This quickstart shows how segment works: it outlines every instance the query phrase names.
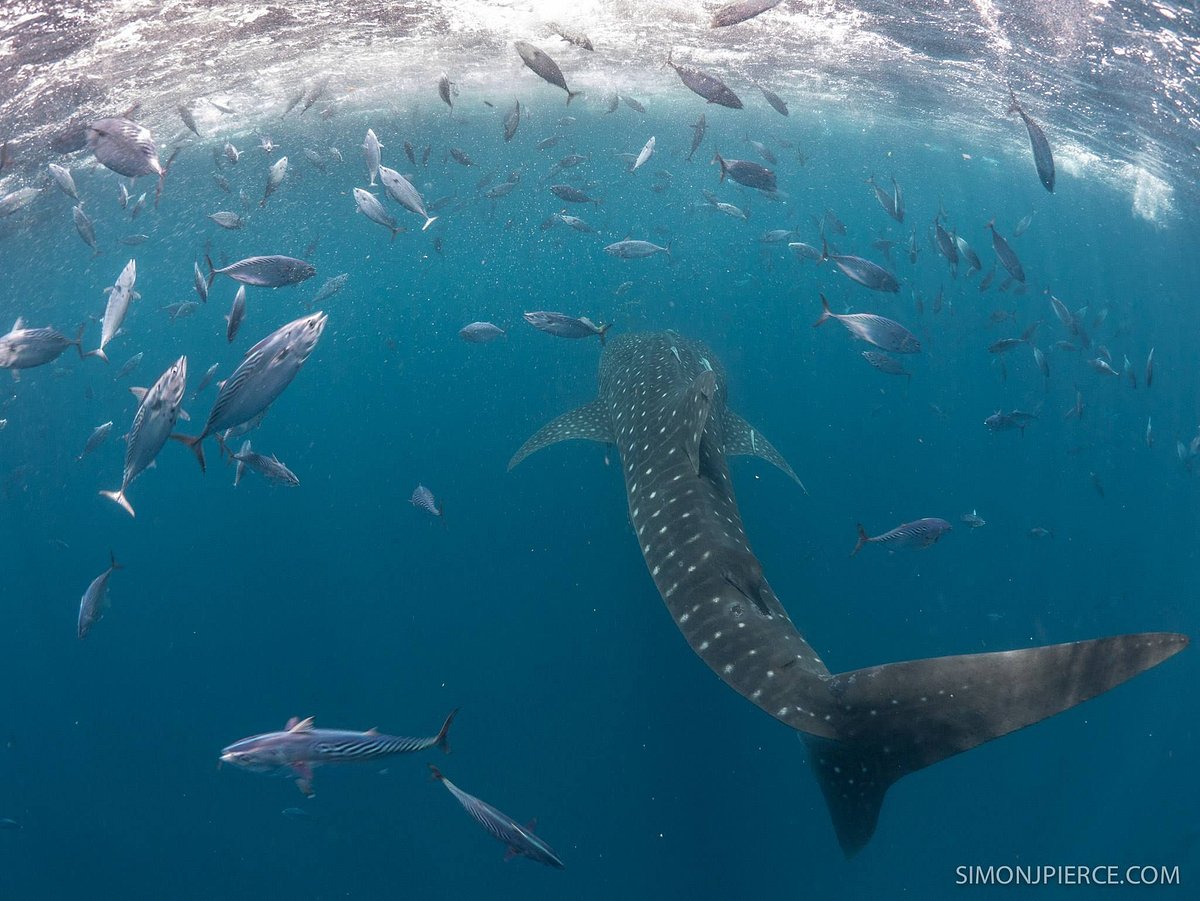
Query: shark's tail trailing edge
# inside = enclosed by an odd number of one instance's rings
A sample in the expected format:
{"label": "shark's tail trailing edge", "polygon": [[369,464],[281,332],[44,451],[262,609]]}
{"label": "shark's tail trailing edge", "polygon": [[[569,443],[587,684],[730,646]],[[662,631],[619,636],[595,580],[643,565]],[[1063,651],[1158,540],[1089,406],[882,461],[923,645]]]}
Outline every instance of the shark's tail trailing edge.
{"label": "shark's tail trailing edge", "polygon": [[828,686],[840,714],[837,741],[802,734],[843,851],[851,857],[871,839],[886,790],[900,777],[1064,711],[1105,692],[1173,656],[1188,645],[1188,636],[1175,633],[1141,633],[1034,648],[910,661],[872,667],[831,676]]}

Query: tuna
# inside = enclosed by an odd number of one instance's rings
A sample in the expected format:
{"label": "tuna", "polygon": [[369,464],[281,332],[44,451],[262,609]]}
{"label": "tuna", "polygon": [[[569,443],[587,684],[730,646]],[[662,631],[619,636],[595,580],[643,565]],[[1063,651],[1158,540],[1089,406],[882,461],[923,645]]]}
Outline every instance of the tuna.
{"label": "tuna", "polygon": [[782,0],[738,0],[717,8],[710,23],[711,28],[729,27],[751,19],[777,6]]}
{"label": "tuna", "polygon": [[26,328],[22,319],[18,318],[9,333],[0,337],[0,368],[15,370],[32,368],[47,364],[58,358],[67,347],[75,346],[79,352],[81,359],[84,355],[81,346],[82,326],[76,340],[71,340],[51,327],[35,328]]}
{"label": "tuna", "polygon": [[827,244],[823,243],[821,260],[832,260],[839,270],[852,280],[872,290],[882,291],[895,293],[899,291],[899,284],[894,275],[871,261],[853,255],[830,254]]}
{"label": "tuna", "polygon": [[243,284],[262,287],[278,287],[301,283],[315,275],[316,271],[312,265],[302,260],[280,255],[271,255],[246,258],[220,269],[215,268],[210,258],[205,257],[209,267],[208,284],[212,283],[217,275],[226,275]]}
{"label": "tuna", "polygon": [[389,229],[393,242],[398,232],[404,230],[397,225],[397,220],[386,211],[379,199],[365,190],[357,187],[353,191],[357,211],[362,213],[370,220]]}
{"label": "tuna", "polygon": [[507,334],[504,330],[489,322],[477,321],[464,326],[458,333],[460,338],[466,342],[477,344],[488,343]]}
{"label": "tuna", "polygon": [[246,310],[245,299],[245,285],[240,285],[236,294],[229,313],[226,317],[227,326],[226,335],[228,343],[232,343],[236,336],[244,319]]}
{"label": "tuna", "polygon": [[525,65],[550,84],[562,88],[567,94],[567,105],[579,92],[573,92],[568,88],[561,70],[555,61],[543,51],[527,42],[517,41],[514,46],[521,57]]}
{"label": "tuna", "polygon": [[993,248],[997,258],[1004,267],[1017,282],[1025,283],[1025,274],[1018,258],[1006,240],[996,230],[994,226],[994,220],[988,222],[987,226],[992,233]]}
{"label": "tuna", "polygon": [[708,102],[735,109],[744,108],[741,99],[717,77],[708,73],[683,65],[675,64],[669,52],[666,63],[674,69],[685,86]]}
{"label": "tuna", "polygon": [[598,336],[603,344],[611,324],[597,325],[586,317],[572,317],[562,313],[545,311],[536,311],[523,313],[525,321],[534,327],[549,334],[561,337],[574,339]]}
{"label": "tuna", "polygon": [[924,518],[910,523],[905,523],[878,536],[870,537],[862,525],[858,524],[858,540],[850,556],[855,556],[867,543],[879,543],[890,549],[903,548],[927,548],[936,543],[943,535],[952,530],[951,524],[941,518]]}
{"label": "tuna", "polygon": [[364,161],[370,180],[370,187],[375,185],[381,161],[381,150],[383,146],[378,140],[373,130],[369,128],[367,132],[362,146]]}
{"label": "tuna", "polygon": [[388,196],[405,208],[414,213],[423,217],[425,221],[422,227],[422,231],[426,230],[438,217],[428,215],[422,197],[415,187],[402,175],[398,172],[385,166],[379,166],[379,176]]}
{"label": "tuna", "polygon": [[1009,115],[1016,113],[1020,116],[1026,126],[1039,179],[1047,191],[1053,193],[1055,182],[1055,168],[1050,145],[1041,127],[1030,117],[1025,112],[1017,100],[1014,93],[1010,87],[1010,105],[1007,111]]}
{"label": "tuna", "polygon": [[821,317],[813,324],[814,329],[830,319],[838,320],[856,337],[887,351],[907,354],[920,352],[921,348],[919,339],[900,324],[890,319],[872,314],[834,314],[830,309],[827,301],[822,293],[821,298],[823,310]]}
{"label": "tuna", "polygon": [[108,583],[113,572],[122,568],[110,550],[110,566],[90,583],[81,599],[77,625],[77,636],[81,640],[87,637],[95,623],[109,610]]}
{"label": "tuna", "polygon": [[238,486],[246,467],[257,473],[273,484],[296,488],[299,484],[299,478],[273,454],[270,458],[254,452],[248,439],[233,457],[237,464],[234,485]]}
{"label": "tuna", "polygon": [[604,248],[605,252],[613,256],[623,259],[641,259],[660,253],[670,256],[670,246],[662,247],[648,241],[627,239],[609,245]]}
{"label": "tuna", "polygon": [[759,164],[752,161],[725,159],[717,152],[711,162],[720,164],[720,181],[723,182],[727,176],[740,184],[763,191],[772,192],[776,190],[776,177],[774,172]]}

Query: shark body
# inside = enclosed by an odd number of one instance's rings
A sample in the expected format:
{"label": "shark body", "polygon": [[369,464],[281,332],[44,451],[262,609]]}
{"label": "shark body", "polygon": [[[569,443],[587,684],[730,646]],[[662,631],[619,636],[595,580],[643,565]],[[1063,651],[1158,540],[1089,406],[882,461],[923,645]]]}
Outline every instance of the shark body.
{"label": "shark body", "polygon": [[646,563],[668,611],[693,650],[729,687],[802,735],[843,850],[850,855],[861,849],[873,835],[884,794],[902,776],[1062,711],[1110,689],[1184,649],[1189,639],[1176,633],[1141,633],[1020,650],[908,661],[833,674],[797,628],[774,593],[746,539],[725,458],[747,453],[767,459],[799,483],[787,462],[764,437],[727,406],[725,371],[707,347],[671,332],[618,336],[602,353],[597,400],[556,418],[531,437],[510,460],[510,470],[533,452],[564,439],[587,439],[615,445],[620,453],[631,520]]}

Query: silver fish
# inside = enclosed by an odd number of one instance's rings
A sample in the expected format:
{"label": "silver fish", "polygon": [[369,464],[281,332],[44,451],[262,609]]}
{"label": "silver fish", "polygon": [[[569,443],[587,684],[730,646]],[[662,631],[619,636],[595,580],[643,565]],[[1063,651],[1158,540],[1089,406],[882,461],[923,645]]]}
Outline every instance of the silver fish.
{"label": "silver fish", "polygon": [[54,181],[63,192],[77,201],[80,199],[70,170],[65,167],[54,163],[49,163],[48,169]]}
{"label": "silver fish", "polygon": [[198,137],[200,136],[192,108],[186,104],[182,104],[177,107],[178,113],[185,126]]}
{"label": "silver fish", "polygon": [[564,40],[581,48],[590,51],[594,51],[594,47],[590,39],[585,35],[581,33],[565,29],[559,25],[555,24],[551,26],[551,30]]}
{"label": "silver fish", "polygon": [[703,141],[707,128],[703,112],[697,122],[689,127],[693,130],[693,135],[690,149],[686,159],[690,161],[695,152]]}
{"label": "silver fish", "polygon": [[871,175],[867,181],[872,187],[877,200],[880,205],[889,216],[899,222],[903,222],[903,213],[896,208],[896,195],[885,190],[876,182],[874,175]]}
{"label": "silver fish", "polygon": [[1152,348],[1147,357],[1144,372],[1144,383],[1147,389],[1151,387],[1154,375],[1154,355],[1155,349]]}
{"label": "silver fish", "polygon": [[246,307],[245,302],[245,285],[240,285],[236,294],[229,313],[226,317],[227,327],[226,334],[228,343],[232,343],[236,336],[244,319]]}
{"label": "silver fish", "polygon": [[248,439],[243,444],[239,452],[232,456],[237,463],[234,486],[238,487],[245,468],[249,468],[272,483],[289,487],[295,487],[299,485],[299,479],[291,470],[274,456],[269,457],[253,452],[251,443]]}
{"label": "silver fish", "polygon": [[949,522],[939,518],[925,518],[900,525],[878,536],[870,537],[862,525],[858,525],[858,540],[850,555],[855,556],[867,543],[878,543],[890,548],[924,548],[932,546],[945,534],[953,529]]}
{"label": "silver fish", "polygon": [[634,172],[650,159],[654,152],[656,140],[654,136],[651,136],[637,156],[633,164],[629,170],[630,173]]}
{"label": "silver fish", "polygon": [[260,208],[265,208],[268,199],[284,180],[286,176],[288,168],[288,160],[287,156],[283,156],[270,167],[263,197],[259,203]]}
{"label": "silver fish", "polygon": [[711,162],[720,164],[720,181],[723,182],[727,176],[740,184],[767,192],[773,192],[776,188],[776,177],[773,171],[755,162],[723,158],[719,153],[715,153]]}
{"label": "silver fish", "polygon": [[0,367],[15,370],[32,368],[49,363],[58,358],[67,347],[75,345],[82,359],[81,341],[82,327],[79,336],[73,342],[51,327],[33,328],[25,328],[23,319],[17,318],[10,332],[0,337]]}
{"label": "silver fish", "polygon": [[977,510],[973,510],[969,513],[964,513],[959,520],[972,529],[977,529],[986,526],[986,520],[979,516]]}
{"label": "silver fish", "polygon": [[214,363],[206,370],[196,388],[193,397],[197,396],[205,390],[212,381],[220,365],[219,363]]}
{"label": "silver fish", "polygon": [[550,84],[562,88],[567,94],[567,105],[579,92],[571,92],[566,83],[564,77],[557,63],[542,50],[524,41],[517,41],[514,45],[526,66]]}
{"label": "silver fish", "polygon": [[811,245],[801,242],[789,242],[788,247],[798,258],[814,261],[821,261],[821,251]]}
{"label": "silver fish", "polygon": [[95,235],[93,223],[84,211],[81,205],[78,205],[73,208],[73,216],[76,229],[80,236],[93,250],[93,255],[98,255],[100,252]]}
{"label": "silver fish", "polygon": [[462,790],[444,776],[437,767],[429,765],[434,778],[442,783],[468,814],[480,824],[487,832],[506,846],[506,860],[516,856],[523,856],[553,868],[564,869],[564,864],[553,849],[543,840],[534,833],[536,821],[523,826],[496,808]]}
{"label": "silver fish", "polygon": [[675,71],[687,88],[703,98],[708,102],[736,109],[744,108],[741,99],[717,77],[706,72],[673,62],[672,52],[669,52],[666,62]]}
{"label": "silver fish", "polygon": [[737,0],[719,7],[714,13],[710,24],[711,28],[729,27],[744,22],[776,7],[782,0]]}
{"label": "silver fish", "polygon": [[223,153],[230,163],[236,165],[240,158],[240,152],[231,142],[226,142],[223,149]]}
{"label": "silver fish", "polygon": [[254,772],[284,772],[295,778],[299,789],[308,797],[313,797],[312,783],[314,767],[325,765],[372,761],[400,754],[419,752],[435,748],[449,753],[448,730],[457,712],[457,708],[447,717],[437,735],[427,738],[413,738],[381,734],[373,728],[364,732],[314,728],[312,717],[303,720],[293,717],[287,723],[284,731],[267,733],[249,737],[223,748],[220,761]]}
{"label": "silver fish", "polygon": [[127,209],[129,198],[129,192],[125,184],[122,183],[118,185],[118,201],[121,209]]}
{"label": "silver fish", "polygon": [[550,185],[550,191],[564,201],[576,203],[592,203],[599,204],[600,200],[592,198],[581,190],[569,185],[562,184]]}
{"label": "silver fish", "polygon": [[368,128],[362,147],[364,161],[370,180],[370,187],[375,185],[381,161],[381,151],[383,146],[379,141],[372,129]]}
{"label": "silver fish", "polygon": [[603,345],[610,324],[597,325],[586,317],[572,317],[562,313],[545,311],[535,311],[523,313],[525,321],[534,327],[549,334],[566,338],[583,338],[599,336]]}
{"label": "silver fish", "polygon": [[138,352],[129,358],[118,370],[114,377],[114,381],[122,378],[130,374],[136,370],[144,356],[144,352]]}
{"label": "silver fish", "polygon": [[147,197],[146,192],[142,192],[133,205],[130,211],[130,216],[131,220],[135,220],[140,214],[145,207]]}
{"label": "silver fish", "polygon": [[514,99],[513,106],[505,116],[503,122],[503,129],[504,139],[506,143],[510,141],[515,134],[519,126],[521,119],[521,108],[519,100]]}
{"label": "silver fish", "polygon": [[438,93],[443,102],[453,110],[452,90],[454,86],[447,75],[443,73],[440,77],[438,83]]}
{"label": "silver fish", "polygon": [[88,352],[87,356],[97,356],[108,363],[105,348],[120,330],[132,302],[140,296],[134,289],[136,278],[136,261],[132,259],[125,266],[112,287],[108,289],[108,298],[102,322],[102,333],[99,346],[96,350]]}
{"label": "silver fish", "polygon": [[842,323],[854,336],[887,351],[898,353],[918,353],[921,349],[919,339],[900,324],[890,319],[872,314],[836,314],[831,311],[823,293],[820,297],[823,309],[821,317],[813,325],[814,329],[830,319],[835,319]]}
{"label": "silver fish", "polygon": [[564,211],[557,214],[557,218],[562,222],[578,232],[589,234],[593,234],[597,232],[591,225],[581,218],[569,215]]}
{"label": "silver fish", "polygon": [[118,174],[133,178],[151,174],[157,175],[161,181],[166,176],[166,168],[161,164],[153,135],[149,129],[124,117],[109,117],[92,122],[86,128],[86,139],[97,159],[101,164]]}
{"label": "silver fish", "polygon": [[31,187],[25,187],[0,197],[0,218],[7,217],[29,205],[40,193],[39,189]]}
{"label": "silver fish", "polygon": [[142,233],[136,233],[130,235],[122,236],[119,240],[121,244],[128,246],[137,246],[149,240],[149,235]]}
{"label": "silver fish", "polygon": [[425,218],[425,222],[422,227],[422,231],[426,230],[438,217],[432,217],[428,215],[421,195],[413,185],[397,171],[381,165],[378,170],[380,179],[384,186],[387,195],[407,209]]}
{"label": "silver fish", "polygon": [[397,224],[397,220],[386,211],[379,199],[367,191],[356,187],[353,191],[357,211],[361,212],[369,219],[390,230],[393,242],[398,233],[403,230]]}
{"label": "silver fish", "polygon": [[670,257],[670,244],[664,247],[656,245],[648,241],[626,239],[609,245],[604,248],[604,252],[622,259],[641,259],[662,253]]}
{"label": "silver fish", "polygon": [[1015,409],[1007,412],[999,411],[985,418],[984,425],[993,432],[1019,430],[1022,435],[1026,426],[1038,418],[1036,413],[1023,411]]}
{"label": "silver fish", "polygon": [[1005,239],[997,232],[994,226],[994,220],[988,222],[987,227],[992,231],[993,248],[997,258],[1004,267],[1017,282],[1025,283],[1025,274],[1017,256]]}
{"label": "silver fish", "polygon": [[324,300],[335,295],[341,291],[347,282],[349,277],[348,273],[342,273],[336,276],[331,277],[323,283],[309,303],[309,307],[314,306]]}
{"label": "silver fish", "polygon": [[194,268],[193,272],[194,280],[194,288],[202,303],[206,303],[208,298],[208,283],[198,264],[198,261],[194,261]]}
{"label": "silver fish", "polygon": [[220,269],[215,268],[210,258],[206,258],[209,268],[208,283],[210,284],[217,275],[227,275],[237,281],[247,285],[265,287],[278,287],[300,283],[315,275],[316,271],[312,265],[302,260],[280,255],[271,255],[246,258]]}
{"label": "silver fish", "polygon": [[81,599],[77,628],[77,635],[80,640],[86,638],[93,626],[109,608],[108,591],[108,583],[112,573],[122,568],[110,550],[110,566],[90,583]]}
{"label": "silver fish", "polygon": [[208,218],[224,229],[233,230],[241,229],[245,224],[245,219],[237,213],[228,211],[219,211],[219,212],[209,215]]}
{"label": "silver fish", "polygon": [[1013,237],[1020,237],[1027,231],[1031,224],[1035,215],[1035,210],[1031,212],[1018,221],[1013,231]]}
{"label": "silver fish", "polygon": [[762,94],[767,101],[777,112],[785,117],[789,115],[789,111],[785,102],[776,94],[761,84],[756,84]]}
{"label": "silver fish", "polygon": [[323,332],[327,317],[323,312],[317,312],[287,324],[273,332],[249,350],[235,371],[222,383],[216,400],[201,433],[196,436],[172,435],[193,451],[203,472],[205,466],[202,443],[207,436],[220,433],[245,423],[267,409],[289,385],[311,354]]}
{"label": "silver fish", "polygon": [[853,281],[872,290],[895,293],[899,292],[899,283],[895,276],[882,267],[861,257],[830,253],[827,244],[823,243],[821,260],[832,260],[839,270]]}
{"label": "silver fish", "polygon": [[97,427],[96,427],[88,438],[80,454],[77,458],[77,462],[81,461],[88,455],[93,452],[101,446],[107,438],[114,424],[113,421],[109,421]]}
{"label": "silver fish", "polygon": [[880,371],[889,374],[906,376],[911,381],[911,375],[898,360],[884,353],[877,351],[863,351],[862,356],[871,366]]}
{"label": "silver fish", "polygon": [[646,110],[645,106],[636,99],[628,95],[620,94],[620,100],[632,109],[640,114],[644,114]]}
{"label": "silver fish", "polygon": [[507,334],[504,330],[489,322],[477,321],[464,326],[458,333],[461,339],[468,343],[488,343]]}
{"label": "silver fish", "polygon": [[1032,118],[1027,115],[1017,100],[1014,93],[1010,87],[1010,105],[1007,111],[1009,115],[1016,113],[1020,116],[1026,126],[1039,178],[1045,189],[1053,194],[1055,182],[1055,169],[1052,152],[1048,141],[1042,129]]}
{"label": "silver fish", "polygon": [[117,503],[132,517],[136,514],[126,495],[128,487],[141,472],[151,465],[173,430],[180,413],[180,406],[186,389],[187,367],[187,356],[180,356],[159,378],[150,389],[131,388],[140,402],[127,438],[127,446],[121,487],[117,490],[98,492],[103,496]]}

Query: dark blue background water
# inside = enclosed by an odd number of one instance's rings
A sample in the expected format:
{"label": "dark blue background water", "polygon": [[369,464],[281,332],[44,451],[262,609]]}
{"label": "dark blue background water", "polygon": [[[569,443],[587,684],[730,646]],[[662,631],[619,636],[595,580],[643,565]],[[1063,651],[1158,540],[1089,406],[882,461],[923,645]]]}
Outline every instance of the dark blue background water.
{"label": "dark blue background water", "polygon": [[[669,327],[708,342],[729,368],[731,404],[772,439],[809,486],[808,498],[760,460],[732,464],[746,527],[775,590],[834,672],[899,659],[1020,647],[1139,630],[1194,631],[1198,484],[1175,457],[1197,428],[1194,217],[1145,222],[1124,191],[1063,170],[1054,197],[1040,187],[1017,120],[1008,147],[835,121],[818,111],[707,110],[709,137],[691,164],[683,160],[701,102],[685,94],[607,116],[536,88],[515,141],[503,144],[498,115],[463,97],[457,113],[351,113],[272,133],[292,161],[288,181],[241,232],[222,232],[204,216],[241,205],[214,187],[208,146],[186,146],[172,168],[160,209],[128,223],[112,173],[72,165],[105,253],[92,260],[71,227],[70,202],[53,187],[7,225],[0,251],[0,314],[65,330],[104,311],[103,289],[133,255],[141,294],[104,364],[68,355],[12,384],[0,446],[2,561],[0,811],[24,828],[0,833],[0,893],[9,898],[298,898],[941,897],[956,895],[954,867],[965,864],[1168,864],[1196,878],[1195,651],[1071,712],[904,780],[890,792],[874,840],[856,860],[844,861],[797,738],[719,684],[687,648],[667,617],[632,539],[618,470],[594,444],[552,447],[506,475],[506,459],[546,419],[594,397],[599,344],[556,340],[521,323],[521,311],[548,308],[615,322],[614,331]],[[174,442],[130,490],[136,521],[95,493],[119,485],[122,443],[74,462],[92,427],[111,418],[122,435],[136,410],[126,384],[146,384],[183,352],[194,384],[212,361],[227,375],[250,344],[299,314],[324,279],[344,271],[348,287],[323,304],[330,321],[318,349],[253,439],[300,475],[300,489],[275,489],[213,461],[206,476]],[[215,767],[224,744],[310,714],[322,725],[426,736],[455,705],[454,751],[318,772],[311,803],[287,781]],[[396,239],[355,212],[349,189],[365,185],[357,150],[368,125],[381,136],[385,162],[411,174],[426,198],[472,195],[483,170],[523,173],[510,197],[471,205]],[[248,319],[232,348],[223,337],[234,284],[218,278],[206,308],[174,323],[158,307],[191,297],[192,260],[301,252],[316,238],[317,278],[295,289],[248,289]],[[810,242],[826,206],[848,225],[838,247],[876,259],[875,233],[918,234],[918,264],[897,253],[900,295],[878,295],[756,238],[769,228],[796,228]],[[1006,234],[1033,209],[1031,230],[1013,243],[1031,279],[1027,294],[978,292],[979,276],[952,278],[925,235],[940,204],[990,267],[989,218]],[[922,338],[911,382],[872,371],[838,323],[813,330],[821,290],[835,306],[897,317]],[[434,759],[455,782],[537,829],[567,862],[564,873],[512,861],[425,774]],[[1139,369],[1154,345],[1158,371],[1151,391],[1094,373],[1081,355],[1049,350],[1063,337],[1042,290],[1109,316],[1093,337]],[[604,239],[538,224],[562,206],[539,179],[571,149],[593,159],[567,175],[605,203],[572,211],[604,231]],[[956,529],[931,551],[849,555],[858,520],[874,533],[919,516],[945,516]],[[746,132],[776,148],[783,205],[718,180],[711,151],[753,159]],[[111,579],[112,610],[82,644],[74,636],[78,599],[113,549],[125,568]],[[987,345],[1036,321],[1053,372],[1046,387],[1027,348],[1012,353],[1003,382]],[[893,227],[863,181],[869,174],[897,177],[909,198],[905,228]],[[221,171],[257,201],[269,162],[243,133],[243,161]],[[627,235],[671,243],[673,258],[619,262],[600,248]],[[1025,434],[987,432],[985,416],[1013,406],[1042,412]],[[455,332],[474,318],[510,328],[508,341],[470,347]],[[445,528],[407,502],[419,481],[446,503]],[[748,223],[703,210],[702,187],[751,211]],[[632,177],[612,152],[637,152],[652,133],[659,153]],[[580,117],[553,150],[533,149],[565,112]],[[321,174],[301,154],[333,144],[346,158]],[[411,167],[400,152],[404,139],[434,147],[428,168]],[[133,378],[114,383],[115,367],[138,350],[146,357]],[[469,171],[441,158],[452,143],[480,162]],[[186,402],[196,433],[216,393]],[[1088,408],[1082,421],[1063,418],[1079,387]],[[989,524],[971,532],[957,518],[975,508]],[[649,190],[661,168],[675,176],[668,192]],[[137,249],[116,242],[133,231],[152,235]],[[1016,322],[989,323],[992,310],[1016,310]],[[1158,439],[1144,447],[1147,415]]]}

